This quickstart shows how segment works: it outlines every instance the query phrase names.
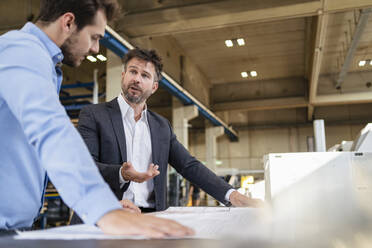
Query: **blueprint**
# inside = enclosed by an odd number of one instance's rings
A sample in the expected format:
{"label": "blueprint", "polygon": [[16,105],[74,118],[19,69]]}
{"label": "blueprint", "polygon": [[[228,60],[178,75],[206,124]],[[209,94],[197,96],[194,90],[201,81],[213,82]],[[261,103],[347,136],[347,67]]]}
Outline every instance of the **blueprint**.
{"label": "blueprint", "polygon": [[[171,207],[164,211],[150,214],[163,218],[171,219],[194,229],[195,235],[189,238],[200,238],[215,239],[234,236],[238,237],[242,236],[246,236],[248,231],[254,232],[252,228],[254,225],[256,230],[260,214],[258,209],[246,208],[209,207]],[[89,225],[81,224],[83,225],[76,225],[60,227],[43,230],[19,232],[15,239],[65,239],[69,240],[78,239],[146,239],[146,237],[140,236],[123,236],[105,235],[98,227]]]}

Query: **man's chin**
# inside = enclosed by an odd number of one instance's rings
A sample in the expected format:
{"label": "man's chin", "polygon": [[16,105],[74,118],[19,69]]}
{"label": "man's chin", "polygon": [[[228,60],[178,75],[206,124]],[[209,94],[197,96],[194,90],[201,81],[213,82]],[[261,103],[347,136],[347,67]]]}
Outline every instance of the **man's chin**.
{"label": "man's chin", "polygon": [[85,57],[80,58],[82,59],[78,59],[73,62],[73,67],[77,67],[81,65],[85,58]]}
{"label": "man's chin", "polygon": [[125,96],[127,100],[131,103],[136,104],[140,103],[140,99],[141,101],[140,97],[138,97],[131,95],[130,96],[129,94]]}
{"label": "man's chin", "polygon": [[76,60],[63,60],[63,64],[64,64],[71,67],[76,67],[80,66],[83,60],[84,59],[78,59]]}
{"label": "man's chin", "polygon": [[80,60],[78,61],[76,61],[73,65],[73,67],[79,67],[81,65],[82,61]]}
{"label": "man's chin", "polygon": [[63,64],[68,66],[71,67],[77,67],[80,65],[74,64],[76,63],[66,62],[64,60]]}

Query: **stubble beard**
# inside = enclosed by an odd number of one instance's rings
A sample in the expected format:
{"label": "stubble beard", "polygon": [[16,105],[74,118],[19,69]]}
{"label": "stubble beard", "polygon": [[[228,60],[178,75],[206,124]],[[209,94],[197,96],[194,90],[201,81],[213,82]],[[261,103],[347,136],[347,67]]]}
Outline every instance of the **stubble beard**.
{"label": "stubble beard", "polygon": [[81,61],[77,58],[72,50],[73,47],[76,46],[77,42],[76,35],[77,37],[77,33],[74,33],[62,44],[61,49],[61,50],[64,56],[63,63],[71,67],[78,67],[81,63]]}
{"label": "stubble beard", "polygon": [[140,94],[137,96],[133,95],[129,93],[129,88],[134,84],[131,84],[127,86],[129,87],[123,88],[123,93],[125,98],[131,103],[136,104],[140,104],[146,101],[151,95],[151,91],[145,92],[141,89],[141,94]]}

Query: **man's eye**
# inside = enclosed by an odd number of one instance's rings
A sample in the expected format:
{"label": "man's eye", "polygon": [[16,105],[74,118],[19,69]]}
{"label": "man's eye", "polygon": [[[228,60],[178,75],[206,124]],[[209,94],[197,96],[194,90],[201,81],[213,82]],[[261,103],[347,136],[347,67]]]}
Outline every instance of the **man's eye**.
{"label": "man's eye", "polygon": [[146,78],[150,77],[146,74],[142,74],[142,77]]}

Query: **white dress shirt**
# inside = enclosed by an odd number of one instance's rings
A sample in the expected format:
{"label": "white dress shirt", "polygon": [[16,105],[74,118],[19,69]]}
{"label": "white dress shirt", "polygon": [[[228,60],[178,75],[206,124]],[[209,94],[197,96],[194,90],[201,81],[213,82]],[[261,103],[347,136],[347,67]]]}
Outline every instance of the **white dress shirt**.
{"label": "white dress shirt", "polygon": [[[147,118],[147,108],[144,109],[141,114],[141,118],[136,122],[134,118],[134,110],[123,98],[122,93],[118,97],[118,101],[122,117],[124,128],[126,142],[127,156],[127,161],[132,163],[133,167],[140,172],[146,172],[149,166],[152,162],[152,155],[151,136]],[[155,208],[155,200],[153,195],[154,185],[153,178],[142,183],[138,183],[131,181],[129,187],[124,193],[122,199],[127,199],[132,201],[136,206],[150,208]],[[120,187],[123,187],[126,182],[123,178],[120,170],[119,169],[119,175]],[[233,188],[227,191],[224,200],[229,201],[231,193],[235,191]]]}
{"label": "white dress shirt", "polygon": [[[152,151],[150,131],[147,119],[147,111],[146,107],[142,112],[140,118],[136,123],[133,108],[126,102],[120,93],[118,100],[119,106],[121,111],[124,128],[126,142],[127,156],[127,161],[132,163],[135,170],[139,172],[146,172],[149,166],[152,162]],[[142,183],[138,183],[131,181],[128,188],[123,195],[123,199],[131,200],[137,206],[149,208],[154,208],[155,204],[153,195],[154,185],[153,178]],[[119,179],[122,187],[126,182],[122,177],[120,172],[119,175]]]}

